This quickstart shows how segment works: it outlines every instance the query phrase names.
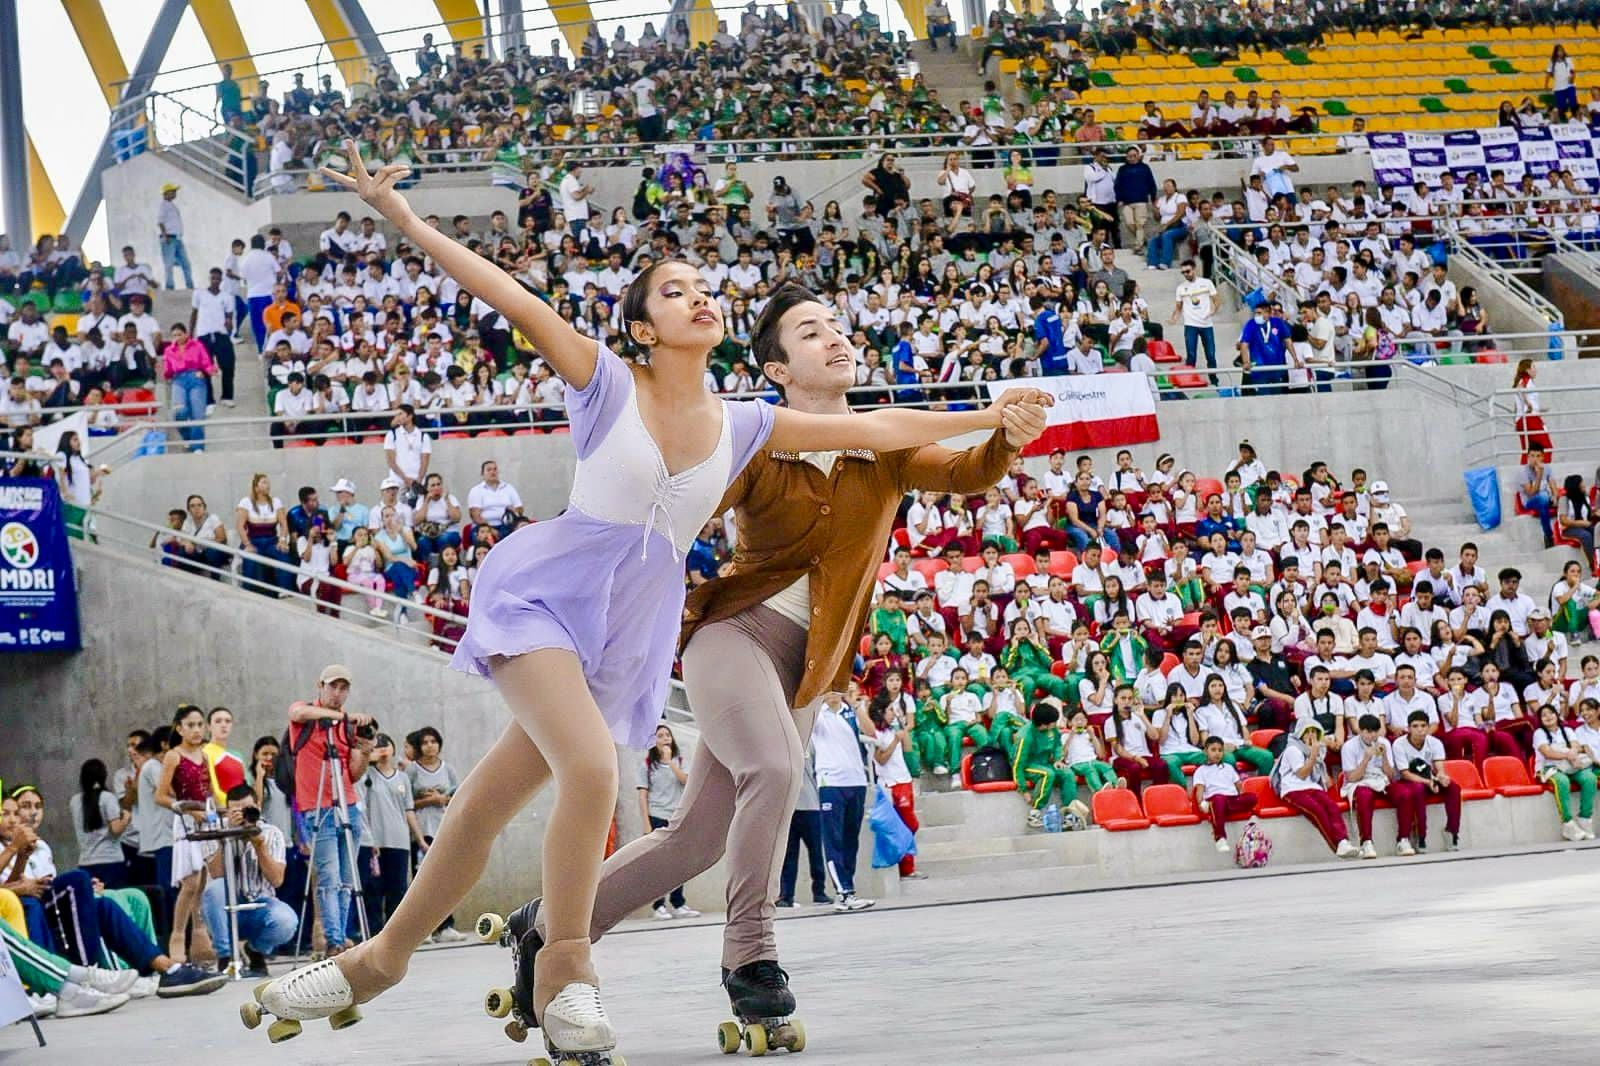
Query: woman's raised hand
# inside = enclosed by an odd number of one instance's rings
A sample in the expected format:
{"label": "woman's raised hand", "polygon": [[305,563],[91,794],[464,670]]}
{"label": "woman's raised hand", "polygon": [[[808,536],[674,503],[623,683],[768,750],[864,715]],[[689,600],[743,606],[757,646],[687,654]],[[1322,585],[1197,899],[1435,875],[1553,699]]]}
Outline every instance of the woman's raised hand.
{"label": "woman's raised hand", "polygon": [[368,171],[355,141],[347,138],[345,142],[346,153],[349,160],[350,173],[343,173],[325,166],[320,168],[321,172],[336,183],[354,192],[365,202],[392,221],[404,216],[410,207],[396,189],[397,183],[411,175],[410,167],[403,164],[385,164],[374,173]]}

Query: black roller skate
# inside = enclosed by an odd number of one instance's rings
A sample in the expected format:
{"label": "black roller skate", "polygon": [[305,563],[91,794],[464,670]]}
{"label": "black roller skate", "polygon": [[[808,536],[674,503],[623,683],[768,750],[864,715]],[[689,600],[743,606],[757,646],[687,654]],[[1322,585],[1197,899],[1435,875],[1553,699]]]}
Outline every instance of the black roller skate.
{"label": "black roller skate", "polygon": [[526,903],[507,918],[495,913],[486,913],[477,920],[476,933],[481,942],[498,944],[511,949],[514,979],[512,988],[493,988],[485,995],[484,1006],[486,1013],[495,1018],[511,1017],[505,1026],[506,1036],[517,1042],[526,1041],[529,1030],[540,1027],[532,1003],[535,955],[543,945],[542,937],[536,932],[535,922],[541,900],[535,899]]}
{"label": "black roller skate", "polygon": [[729,995],[735,1021],[724,1022],[719,1026],[718,1039],[720,1050],[725,1054],[734,1054],[742,1048],[753,1056],[763,1056],[771,1050],[785,1049],[791,1053],[804,1051],[806,1044],[803,1023],[791,1017],[797,1002],[789,988],[787,973],[774,960],[760,960],[731,971],[723,969],[723,984]]}

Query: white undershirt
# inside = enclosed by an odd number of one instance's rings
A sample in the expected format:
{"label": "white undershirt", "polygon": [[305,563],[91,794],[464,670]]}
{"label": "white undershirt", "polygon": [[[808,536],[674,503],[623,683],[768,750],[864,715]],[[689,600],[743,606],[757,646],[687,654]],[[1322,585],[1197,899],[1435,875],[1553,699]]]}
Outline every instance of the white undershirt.
{"label": "white undershirt", "polygon": [[[792,584],[767,599],[764,605],[805,629],[809,629],[812,603],[809,588],[809,574],[804,574]],[[801,453],[801,459],[812,464],[826,476],[831,474],[836,460],[841,455],[841,451],[816,451]]]}

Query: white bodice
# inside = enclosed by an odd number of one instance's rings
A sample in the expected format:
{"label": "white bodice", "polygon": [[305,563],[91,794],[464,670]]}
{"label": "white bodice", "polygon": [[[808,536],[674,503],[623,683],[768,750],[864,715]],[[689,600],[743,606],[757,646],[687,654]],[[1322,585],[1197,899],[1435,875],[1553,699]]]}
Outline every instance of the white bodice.
{"label": "white bodice", "polygon": [[642,525],[642,554],[647,557],[650,532],[660,531],[673,545],[675,558],[686,554],[725,492],[733,472],[732,416],[723,400],[722,425],[717,444],[707,459],[674,475],[669,474],[661,452],[643,422],[630,377],[628,398],[616,422],[589,455],[578,460],[570,501],[574,508],[594,518],[620,525]]}

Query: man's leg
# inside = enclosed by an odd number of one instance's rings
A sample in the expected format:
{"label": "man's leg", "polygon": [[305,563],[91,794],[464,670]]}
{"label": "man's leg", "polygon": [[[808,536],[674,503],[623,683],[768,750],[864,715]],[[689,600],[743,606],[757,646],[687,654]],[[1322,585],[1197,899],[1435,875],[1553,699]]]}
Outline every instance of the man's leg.
{"label": "man's leg", "polygon": [[822,844],[822,829],[819,811],[796,812],[801,815],[801,830],[802,840],[807,850],[808,868],[814,903],[830,902],[827,891],[827,876]]}
{"label": "man's leg", "polygon": [[245,945],[264,956],[270,956],[278,947],[291,941],[298,929],[298,919],[293,909],[281,901],[274,898],[255,901],[263,905],[259,909],[240,912],[240,938]]}
{"label": "man's leg", "polygon": [[833,858],[841,868],[841,876],[850,887],[850,894],[854,893],[854,879],[859,851],[860,833],[865,814],[866,786],[855,786],[843,790],[843,824],[841,828],[842,848]]}
{"label": "man's leg", "polygon": [[851,871],[843,865],[842,860],[845,850],[844,827],[846,819],[844,789],[835,787],[824,787],[819,790],[821,827],[824,861],[834,888],[841,896],[853,893],[853,881],[845,877]]}
{"label": "man's leg", "polygon": [[778,901],[793,904],[798,871],[799,852],[802,839],[802,834],[800,826],[801,815],[808,812],[795,811],[791,817],[786,848],[781,867],[778,894]]}
{"label": "man's leg", "polygon": [[1372,829],[1376,798],[1374,790],[1364,786],[1357,786],[1352,792],[1352,805],[1356,814],[1359,841],[1364,844],[1372,841]]}
{"label": "man's leg", "polygon": [[325,808],[312,813],[312,863],[315,870],[315,892],[323,932],[329,947],[345,943],[345,916],[340,897],[342,876],[340,835],[337,823],[337,811]]}
{"label": "man's leg", "polygon": [[[1458,783],[1453,781],[1443,789],[1442,796],[1446,814],[1445,830],[1452,838],[1459,835],[1460,829],[1462,806],[1462,800],[1461,789]],[[1592,791],[1585,800],[1592,805]]]}
{"label": "man's leg", "polygon": [[[684,797],[669,826],[630,842],[604,863],[590,933],[595,940],[636,909],[709,868],[728,850],[728,910],[723,963],[730,970],[758,960],[778,958],[772,928],[774,887],[786,841],[785,827],[800,789],[803,760],[800,726],[809,734],[810,716],[790,712],[790,689],[768,650],[740,625],[717,623],[698,630],[683,653],[684,673],[702,737]],[[795,627],[802,656],[804,635]],[[797,684],[798,670],[784,670]]]}

